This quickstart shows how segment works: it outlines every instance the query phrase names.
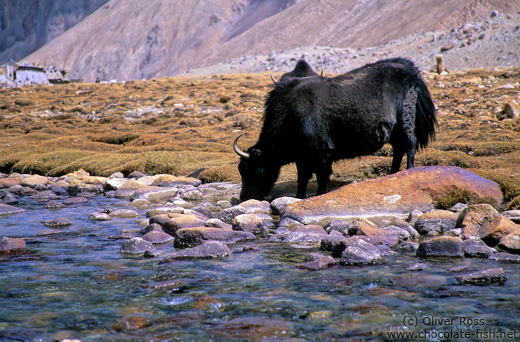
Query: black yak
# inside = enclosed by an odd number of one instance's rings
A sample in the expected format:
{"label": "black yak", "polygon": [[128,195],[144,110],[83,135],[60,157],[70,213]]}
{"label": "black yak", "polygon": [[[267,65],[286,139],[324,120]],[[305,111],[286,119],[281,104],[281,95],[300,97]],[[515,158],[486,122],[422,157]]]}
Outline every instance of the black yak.
{"label": "black yak", "polygon": [[332,169],[332,161],[372,154],[389,142],[393,148],[392,173],[399,171],[403,156],[407,153],[407,168],[413,168],[416,150],[426,146],[435,137],[436,113],[430,93],[418,70],[411,61],[403,58],[394,58],[379,61],[332,78],[319,76],[305,61],[299,61],[296,68],[282,77],[268,94],[265,104],[262,129],[257,143],[245,152],[237,147],[238,135],[233,144],[235,152],[241,157],[239,169],[242,179],[241,201],[252,199],[263,199],[270,191],[277,179],[281,167],[292,162],[296,163],[298,174],[297,198],[305,198],[307,185],[312,173],[316,174],[318,186],[317,194],[325,194]]}

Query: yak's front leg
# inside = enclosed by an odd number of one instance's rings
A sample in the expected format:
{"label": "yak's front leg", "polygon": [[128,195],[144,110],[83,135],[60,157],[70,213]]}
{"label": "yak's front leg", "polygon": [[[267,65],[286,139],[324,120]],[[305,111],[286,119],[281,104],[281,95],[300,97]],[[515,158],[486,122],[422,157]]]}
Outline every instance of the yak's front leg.
{"label": "yak's front leg", "polygon": [[317,182],[318,184],[317,195],[321,195],[327,192],[327,188],[329,181],[330,176],[332,173],[332,165],[331,167],[332,162],[328,161],[327,162],[323,162],[323,164],[321,168],[316,172]]}
{"label": "yak's front leg", "polygon": [[298,178],[297,182],[298,184],[298,188],[296,196],[298,198],[306,198],[306,191],[308,183],[312,175],[312,173],[308,167],[305,164],[301,163],[296,163],[298,174]]}

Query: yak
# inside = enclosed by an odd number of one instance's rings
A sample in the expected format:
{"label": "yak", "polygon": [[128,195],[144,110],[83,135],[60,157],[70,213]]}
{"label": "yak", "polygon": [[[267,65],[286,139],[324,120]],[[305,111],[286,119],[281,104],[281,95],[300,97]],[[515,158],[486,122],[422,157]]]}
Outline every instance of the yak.
{"label": "yak", "polygon": [[305,61],[300,60],[292,71],[283,75],[268,94],[265,101],[262,129],[256,144],[245,151],[239,149],[237,143],[242,134],[236,137],[232,147],[241,158],[238,167],[242,178],[241,201],[252,199],[262,200],[270,191],[277,179],[282,166],[294,162],[298,171],[297,181],[298,185],[296,197],[305,198],[308,181],[315,172],[318,185],[317,195],[326,193],[333,161],[373,154],[387,142],[392,146],[393,154],[391,173],[398,172],[404,155],[407,154],[406,168],[413,168],[416,151],[427,146],[435,138],[436,110],[429,91],[418,69],[411,60],[398,57],[375,62],[334,77],[319,76]]}

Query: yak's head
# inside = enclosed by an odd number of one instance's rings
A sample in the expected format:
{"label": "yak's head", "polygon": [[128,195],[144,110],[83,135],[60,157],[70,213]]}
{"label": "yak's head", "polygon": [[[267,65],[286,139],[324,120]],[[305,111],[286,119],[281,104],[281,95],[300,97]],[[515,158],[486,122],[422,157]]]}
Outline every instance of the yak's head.
{"label": "yak's head", "polygon": [[278,176],[279,169],[272,165],[266,158],[260,149],[253,147],[249,148],[246,152],[240,150],[237,145],[238,139],[243,135],[239,135],[235,140],[233,146],[234,150],[241,158],[238,166],[242,181],[242,187],[240,195],[240,202],[252,199],[263,200],[275,183]]}

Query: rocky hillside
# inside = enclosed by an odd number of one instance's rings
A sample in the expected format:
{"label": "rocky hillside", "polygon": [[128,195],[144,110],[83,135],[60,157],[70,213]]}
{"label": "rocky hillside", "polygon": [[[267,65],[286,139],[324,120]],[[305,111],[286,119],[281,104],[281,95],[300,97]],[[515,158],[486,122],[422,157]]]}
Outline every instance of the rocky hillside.
{"label": "rocky hillside", "polygon": [[[111,0],[99,10],[27,58],[29,62],[51,65],[70,71],[70,78],[80,78],[86,81],[117,79],[122,80],[150,78],[179,74],[188,70],[212,65],[235,58],[260,54],[268,55],[273,49],[276,53],[299,47],[330,46],[355,49],[380,45],[399,38],[424,34],[428,32],[448,32],[469,23],[482,22],[494,10],[506,14],[514,14],[520,10],[520,2],[507,0],[448,0],[441,2],[434,0],[411,2],[403,0],[377,1],[332,0],[328,1],[300,0],[266,0],[188,1],[180,2],[153,0],[145,2],[137,0]],[[407,45],[399,45],[387,53],[396,55],[407,49]]]}
{"label": "rocky hillside", "polygon": [[57,37],[86,17],[108,1],[109,0],[77,0],[73,1],[63,0],[0,0],[0,25],[1,29],[0,40],[0,62],[11,59],[17,61],[38,49],[53,39]]}

